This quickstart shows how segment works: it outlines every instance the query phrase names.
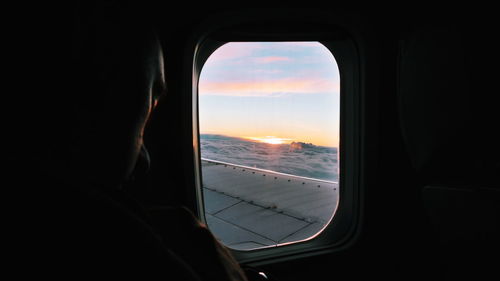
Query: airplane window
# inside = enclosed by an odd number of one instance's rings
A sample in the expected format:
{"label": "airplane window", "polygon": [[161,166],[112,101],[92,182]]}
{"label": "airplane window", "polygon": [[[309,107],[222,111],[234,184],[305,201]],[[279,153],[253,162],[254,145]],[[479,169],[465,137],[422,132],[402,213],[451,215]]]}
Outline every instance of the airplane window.
{"label": "airplane window", "polygon": [[311,239],[321,232],[333,218],[339,201],[339,166],[340,82],[338,65],[331,52],[319,42],[230,42],[223,45],[211,54],[202,68],[198,84],[199,138],[201,158],[201,174],[205,216],[207,224],[217,238],[230,248],[241,250],[248,250],[285,245]]}

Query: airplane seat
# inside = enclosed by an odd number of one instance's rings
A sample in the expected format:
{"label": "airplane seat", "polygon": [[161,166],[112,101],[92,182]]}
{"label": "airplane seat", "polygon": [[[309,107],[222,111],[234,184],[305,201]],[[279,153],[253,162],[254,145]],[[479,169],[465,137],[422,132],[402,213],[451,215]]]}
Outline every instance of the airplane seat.
{"label": "airplane seat", "polygon": [[471,34],[459,29],[443,26],[418,28],[404,39],[400,49],[399,108],[401,129],[406,148],[421,190],[421,202],[430,226],[434,244],[439,248],[428,254],[437,256],[439,267],[439,280],[492,280],[500,275],[496,270],[491,257],[497,255],[499,247],[500,227],[500,184],[497,177],[500,173],[500,166],[498,149],[499,139],[494,132],[495,125],[488,94],[484,81],[488,76],[481,74],[487,61],[485,49],[479,50],[471,39]]}

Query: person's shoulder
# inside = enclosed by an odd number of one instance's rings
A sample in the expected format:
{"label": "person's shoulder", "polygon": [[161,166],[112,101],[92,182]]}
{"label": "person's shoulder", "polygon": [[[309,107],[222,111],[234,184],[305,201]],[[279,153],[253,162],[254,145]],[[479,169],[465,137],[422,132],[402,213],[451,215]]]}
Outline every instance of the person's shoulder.
{"label": "person's shoulder", "polygon": [[162,240],[145,220],[112,193],[104,192],[98,189],[86,186],[55,182],[46,187],[43,212],[44,222],[37,227],[44,243],[43,252],[51,253],[49,257],[43,261],[69,270],[84,271],[90,274],[95,273],[107,273],[114,276],[124,276],[153,277],[174,274],[180,276],[178,280],[199,280],[193,270],[180,258],[163,244]]}

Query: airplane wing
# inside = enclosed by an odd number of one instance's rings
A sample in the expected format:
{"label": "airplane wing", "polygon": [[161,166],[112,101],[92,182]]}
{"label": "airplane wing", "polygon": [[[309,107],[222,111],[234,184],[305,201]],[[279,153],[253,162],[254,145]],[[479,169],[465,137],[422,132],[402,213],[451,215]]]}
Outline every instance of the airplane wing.
{"label": "airplane wing", "polygon": [[234,249],[245,250],[268,247],[304,240],[312,237],[318,233],[326,226],[333,216],[338,204],[338,196],[339,192],[338,183],[289,175],[281,173],[205,159],[202,159],[202,172],[203,192],[207,224],[217,238],[221,240],[224,244]]}

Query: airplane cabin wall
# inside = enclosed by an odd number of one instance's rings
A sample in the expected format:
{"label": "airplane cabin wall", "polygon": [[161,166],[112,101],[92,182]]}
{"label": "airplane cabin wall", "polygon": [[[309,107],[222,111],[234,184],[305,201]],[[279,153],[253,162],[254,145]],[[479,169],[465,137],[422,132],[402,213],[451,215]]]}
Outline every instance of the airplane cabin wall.
{"label": "airplane cabin wall", "polygon": [[[443,247],[443,233],[443,225],[454,218],[449,214],[441,217],[440,207],[450,205],[448,192],[429,192],[426,186],[436,184],[440,186],[472,185],[479,183],[490,190],[499,187],[495,180],[498,173],[498,138],[493,135],[498,126],[492,95],[494,91],[492,75],[485,72],[493,68],[489,60],[489,54],[495,51],[481,35],[492,34],[480,23],[467,22],[461,15],[445,16],[437,11],[429,16],[401,11],[355,11],[358,21],[350,27],[359,40],[362,70],[365,114],[363,120],[364,143],[362,148],[363,154],[364,188],[362,231],[361,238],[350,248],[330,253],[262,265],[262,269],[281,280],[318,280],[338,278],[356,280],[369,276],[386,280],[447,280],[458,267],[451,262],[442,260],[450,258],[449,247]],[[174,10],[164,7],[165,15],[158,9],[160,29],[165,48],[169,94],[155,115],[146,136],[154,165],[148,180],[150,187],[136,193],[147,204],[175,203],[193,205],[192,135],[191,96],[185,92],[184,79],[191,70],[186,63],[191,55],[188,45],[199,24],[210,15],[221,12],[218,6],[201,10]],[[498,217],[490,215],[485,224],[498,224]],[[230,14],[231,10],[255,12],[259,9],[225,9]],[[332,16],[343,11],[332,10]],[[488,235],[497,231],[493,226]],[[485,226],[477,223],[477,230]],[[472,257],[461,255],[468,260]]]}

